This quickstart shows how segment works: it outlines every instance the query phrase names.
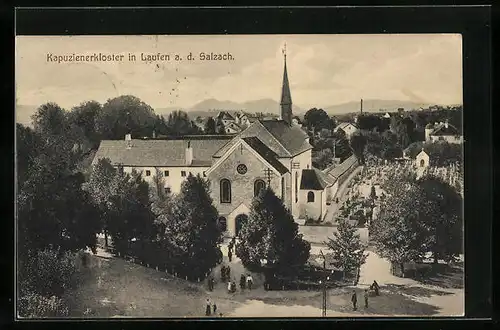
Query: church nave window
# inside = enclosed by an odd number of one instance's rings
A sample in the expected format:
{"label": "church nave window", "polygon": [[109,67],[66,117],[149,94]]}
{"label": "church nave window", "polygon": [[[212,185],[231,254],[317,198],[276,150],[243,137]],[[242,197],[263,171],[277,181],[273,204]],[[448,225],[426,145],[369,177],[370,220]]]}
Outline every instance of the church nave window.
{"label": "church nave window", "polygon": [[261,190],[265,189],[265,182],[263,180],[259,179],[257,179],[254,183],[254,197],[257,197],[259,194]]}
{"label": "church nave window", "polygon": [[167,177],[169,176],[169,171],[167,170],[164,171],[164,176]]}
{"label": "church nave window", "polygon": [[186,171],[181,171],[181,176],[184,177],[186,176]]}
{"label": "church nave window", "polygon": [[221,203],[231,203],[231,182],[227,179],[222,179],[220,182],[220,197]]}
{"label": "church nave window", "polygon": [[151,175],[151,171],[150,170],[146,170],[146,176],[150,176]]}

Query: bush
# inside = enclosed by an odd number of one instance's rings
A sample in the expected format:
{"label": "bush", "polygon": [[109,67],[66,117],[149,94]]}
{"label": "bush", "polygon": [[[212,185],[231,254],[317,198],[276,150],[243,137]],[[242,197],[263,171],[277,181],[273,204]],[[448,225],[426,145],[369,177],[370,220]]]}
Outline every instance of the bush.
{"label": "bush", "polygon": [[76,276],[77,269],[76,262],[77,254],[70,252],[61,253],[57,250],[45,249],[47,250],[38,251],[30,255],[27,261],[20,263],[20,269],[19,273],[20,287],[27,289],[45,296],[50,296],[54,295],[59,296],[67,289],[73,287],[76,281]]}
{"label": "bush", "polygon": [[68,306],[66,304],[63,300],[55,296],[47,297],[29,290],[23,290],[20,295],[18,301],[18,316],[25,318],[56,317],[63,317],[68,316],[69,312]]}

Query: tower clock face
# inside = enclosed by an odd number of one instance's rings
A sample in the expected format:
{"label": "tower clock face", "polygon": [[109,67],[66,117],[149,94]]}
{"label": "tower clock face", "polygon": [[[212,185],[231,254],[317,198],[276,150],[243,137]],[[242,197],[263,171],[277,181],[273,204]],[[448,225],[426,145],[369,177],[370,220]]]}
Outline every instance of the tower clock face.
{"label": "tower clock face", "polygon": [[246,165],[242,164],[239,164],[237,167],[237,172],[240,174],[245,174],[247,172],[247,168]]}

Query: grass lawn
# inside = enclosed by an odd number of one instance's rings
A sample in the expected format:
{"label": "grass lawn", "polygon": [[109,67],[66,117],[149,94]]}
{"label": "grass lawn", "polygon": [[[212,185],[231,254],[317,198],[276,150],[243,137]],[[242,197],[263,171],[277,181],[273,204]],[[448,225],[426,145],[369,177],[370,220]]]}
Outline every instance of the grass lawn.
{"label": "grass lawn", "polygon": [[[321,291],[265,291],[262,287],[261,278],[257,275],[253,277],[257,288],[228,295],[225,284],[217,283],[214,292],[207,292],[205,283],[192,283],[172,277],[167,274],[113,257],[91,256],[91,263],[82,275],[82,283],[77,289],[67,293],[66,299],[70,305],[71,317],[94,317],[98,318],[121,317],[182,317],[204,317],[206,299],[209,298],[217,303],[218,311],[225,317],[321,317]],[[328,290],[328,316],[365,316],[418,315],[427,316],[441,314],[442,306],[435,306],[433,297],[444,296],[443,304],[457,297],[454,293],[435,290],[413,289],[400,286],[382,285],[382,296],[370,298],[370,304],[368,309],[363,308],[362,288],[354,288],[358,294],[358,311],[353,312],[350,300],[353,288],[340,288]],[[238,268],[244,271],[238,261],[233,260],[231,267],[235,270],[234,275],[239,279]]]}

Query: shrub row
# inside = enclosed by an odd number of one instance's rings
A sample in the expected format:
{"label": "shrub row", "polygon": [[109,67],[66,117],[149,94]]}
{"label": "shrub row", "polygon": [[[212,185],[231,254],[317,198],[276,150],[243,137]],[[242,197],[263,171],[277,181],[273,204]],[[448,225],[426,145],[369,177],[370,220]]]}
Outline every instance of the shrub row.
{"label": "shrub row", "polygon": [[[191,262],[172,253],[172,249],[165,247],[161,242],[157,241],[150,242],[146,241],[134,241],[130,246],[125,255],[119,254],[119,256],[153,269],[164,272],[189,281],[200,281],[205,279],[210,273],[206,271],[207,267],[211,269],[215,267],[216,263],[210,265],[205,265],[202,260],[198,263]],[[222,253],[219,249],[220,255],[218,262],[219,264],[222,260]]]}

